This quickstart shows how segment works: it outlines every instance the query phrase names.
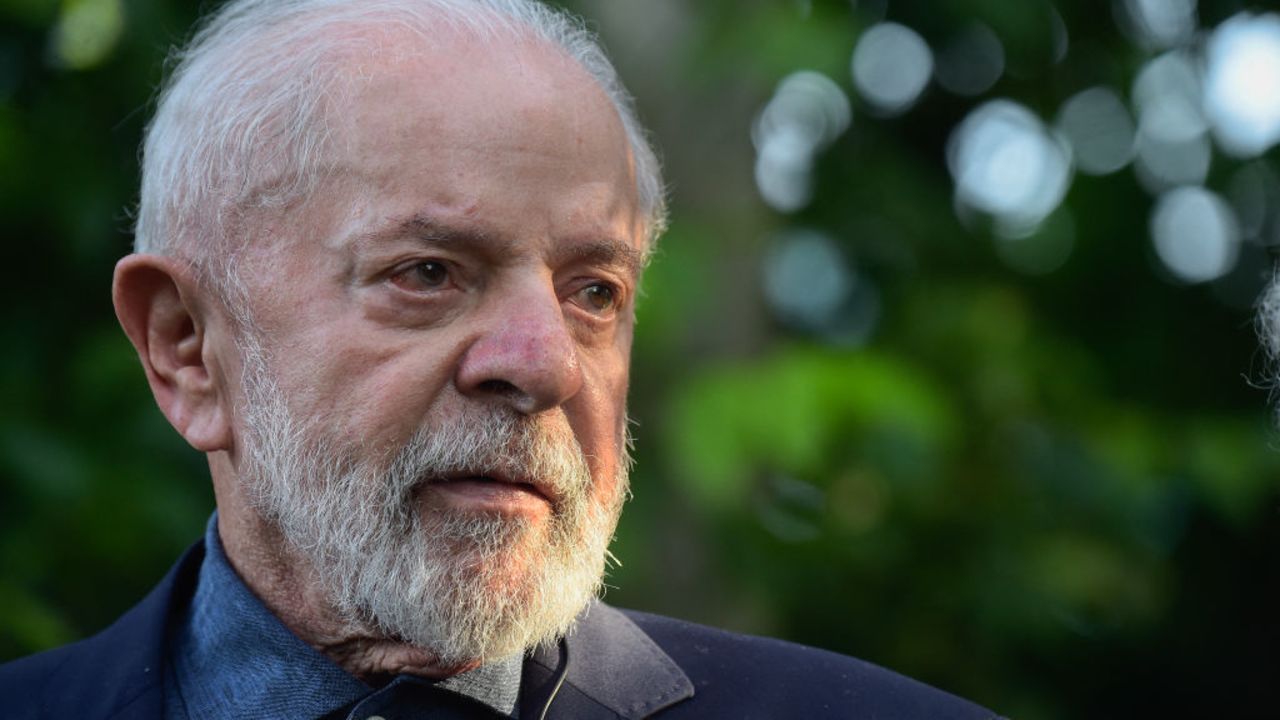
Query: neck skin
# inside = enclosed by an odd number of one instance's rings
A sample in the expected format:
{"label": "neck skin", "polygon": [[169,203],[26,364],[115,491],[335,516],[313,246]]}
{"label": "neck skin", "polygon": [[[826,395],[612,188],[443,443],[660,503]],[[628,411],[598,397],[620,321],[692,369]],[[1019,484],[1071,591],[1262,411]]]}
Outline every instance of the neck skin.
{"label": "neck skin", "polygon": [[311,565],[285,539],[277,527],[263,518],[250,504],[225,451],[208,455],[218,510],[218,532],[226,554],[233,568],[254,594],[296,635],[351,674],[366,681],[399,674],[410,674],[431,679],[440,679],[467,671],[479,665],[479,661],[459,666],[440,666],[429,652],[381,634],[364,623],[340,616],[334,609],[317,581]]}

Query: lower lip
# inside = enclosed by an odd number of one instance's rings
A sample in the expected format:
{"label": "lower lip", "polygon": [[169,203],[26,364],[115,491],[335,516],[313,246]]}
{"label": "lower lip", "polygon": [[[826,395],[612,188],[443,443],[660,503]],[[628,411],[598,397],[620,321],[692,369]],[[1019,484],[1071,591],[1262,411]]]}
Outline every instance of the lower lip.
{"label": "lower lip", "polygon": [[480,479],[461,479],[432,483],[429,487],[433,494],[451,506],[481,511],[500,512],[515,514],[532,514],[545,513],[550,505],[547,498],[528,485],[507,483]]}

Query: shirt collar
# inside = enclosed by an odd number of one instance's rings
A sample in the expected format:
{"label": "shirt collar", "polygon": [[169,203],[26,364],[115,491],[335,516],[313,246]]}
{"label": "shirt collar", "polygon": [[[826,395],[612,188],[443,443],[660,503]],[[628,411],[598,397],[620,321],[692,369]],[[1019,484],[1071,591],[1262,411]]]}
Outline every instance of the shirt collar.
{"label": "shirt collar", "polygon": [[501,716],[516,717],[522,660],[518,654],[436,683],[402,676],[378,691],[370,687],[294,635],[248,588],[230,565],[218,537],[216,511],[208,523],[205,538],[206,551],[193,598],[175,637],[171,653],[173,671],[180,702],[190,720],[209,718],[318,717],[344,707],[365,706],[369,700],[389,701],[398,695],[409,697],[425,684],[481,704]]}

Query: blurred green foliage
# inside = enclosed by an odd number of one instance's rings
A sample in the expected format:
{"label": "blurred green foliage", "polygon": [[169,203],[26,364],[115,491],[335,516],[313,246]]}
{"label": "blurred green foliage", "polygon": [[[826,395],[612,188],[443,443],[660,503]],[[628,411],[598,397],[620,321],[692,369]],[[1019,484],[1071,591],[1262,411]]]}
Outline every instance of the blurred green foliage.
{"label": "blurred green foliage", "polygon": [[[1249,304],[1270,267],[1250,257],[1251,290],[1176,283],[1154,263],[1146,222],[1152,201],[1130,173],[1076,178],[1067,197],[1036,237],[1065,232],[1073,248],[1064,266],[1031,276],[1009,266],[989,232],[957,221],[943,151],[949,133],[973,106],[990,97],[1012,97],[1049,119],[1067,97],[1098,82],[1126,89],[1147,54],[1118,31],[1107,5],[988,0],[924,3],[775,0],[623,3],[571,2],[599,28],[663,150],[673,191],[674,221],[646,280],[637,333],[632,397],[639,456],[634,499],[619,531],[610,601],[835,649],[887,665],[1020,718],[1158,716],[1275,717],[1280,595],[1280,458],[1267,407]],[[164,424],[109,306],[110,266],[129,249],[129,209],[137,188],[136,149],[167,46],[185,38],[197,8],[176,0],[0,1],[0,207],[10,239],[0,339],[0,659],[13,657],[91,634],[137,600],[199,531],[213,503],[203,462]],[[821,71],[853,96],[848,63],[860,31],[884,16],[913,27],[933,45],[977,19],[992,27],[1005,46],[1007,71],[981,98],[959,98],[934,87],[902,118],[878,118],[855,100],[852,127],[818,157],[812,203],[789,215],[767,209],[752,183],[751,122],[780,79],[797,70]],[[833,341],[773,313],[761,285],[780,232],[798,227],[824,231],[876,289],[874,330],[861,342]],[[1228,1],[1200,4],[1200,22],[1208,28],[1241,7]],[[1064,57],[1054,59],[1053,33],[1061,26],[1071,41]],[[1230,172],[1234,161],[1215,157],[1210,184]]]}

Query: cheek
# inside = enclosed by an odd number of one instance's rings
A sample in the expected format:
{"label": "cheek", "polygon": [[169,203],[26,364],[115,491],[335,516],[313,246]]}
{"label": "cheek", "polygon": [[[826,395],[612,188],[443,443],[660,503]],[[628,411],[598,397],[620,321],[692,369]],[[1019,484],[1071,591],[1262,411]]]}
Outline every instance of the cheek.
{"label": "cheek", "polygon": [[600,491],[610,490],[625,451],[627,378],[627,365],[624,359],[613,358],[610,362],[596,362],[584,363],[584,386],[566,408],[570,423],[588,461]]}
{"label": "cheek", "polygon": [[628,421],[627,404],[629,388],[630,355],[632,340],[632,327],[628,322],[619,351],[620,360],[610,389],[612,402],[617,409],[615,421],[615,431],[620,443],[625,444],[627,433],[627,425]]}
{"label": "cheek", "polygon": [[283,385],[292,405],[305,417],[319,419],[335,440],[375,451],[399,446],[423,425],[450,377],[448,355],[439,351],[448,344],[441,342],[426,343],[355,324],[336,322],[299,337],[297,342],[286,351],[295,359],[289,363]]}

